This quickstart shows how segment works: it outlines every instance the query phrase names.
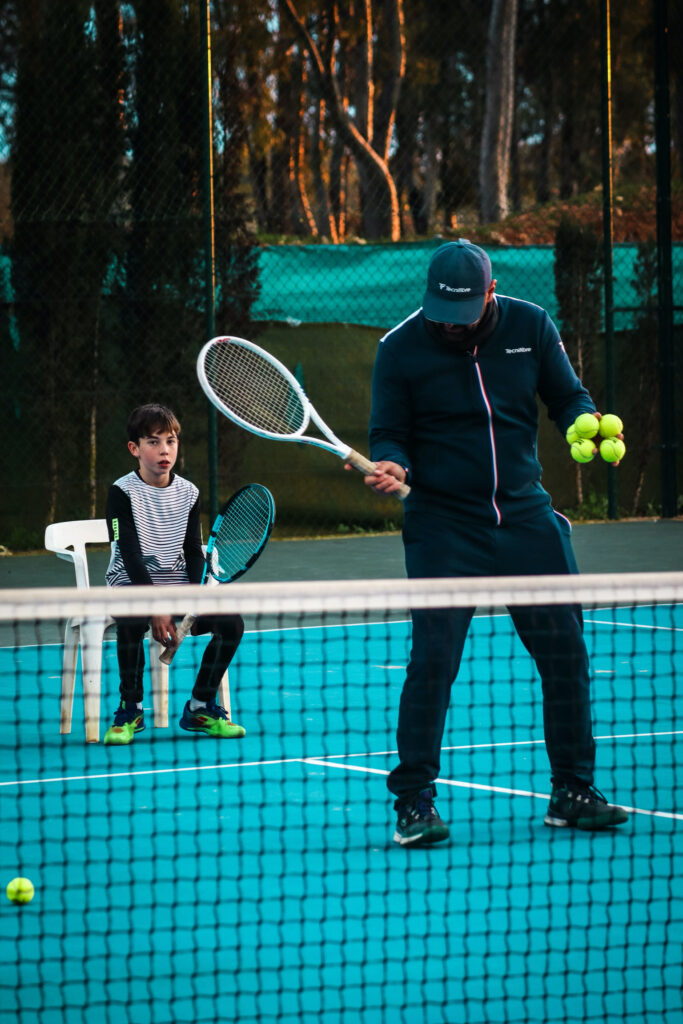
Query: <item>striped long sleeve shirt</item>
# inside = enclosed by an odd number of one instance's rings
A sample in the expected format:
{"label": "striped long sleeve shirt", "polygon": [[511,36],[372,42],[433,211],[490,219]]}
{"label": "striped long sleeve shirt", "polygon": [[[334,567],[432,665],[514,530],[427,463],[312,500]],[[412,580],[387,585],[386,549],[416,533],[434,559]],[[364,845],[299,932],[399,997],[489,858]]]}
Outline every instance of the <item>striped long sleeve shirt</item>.
{"label": "striped long sleeve shirt", "polygon": [[195,485],[172,473],[169,485],[163,488],[150,486],[144,482],[137,471],[133,471],[114,482],[109,491],[106,512],[112,551],[106,578],[108,586],[124,586],[134,584],[174,585],[201,582],[204,563],[202,551],[199,511],[199,492]]}

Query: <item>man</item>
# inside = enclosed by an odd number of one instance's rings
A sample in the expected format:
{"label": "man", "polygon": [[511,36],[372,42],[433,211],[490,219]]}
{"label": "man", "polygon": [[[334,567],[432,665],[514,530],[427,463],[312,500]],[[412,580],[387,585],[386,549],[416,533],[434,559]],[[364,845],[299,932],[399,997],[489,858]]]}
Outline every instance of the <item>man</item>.
{"label": "man", "polygon": [[[537,394],[563,434],[579,415],[596,409],[570,364],[555,326],[544,309],[522,300],[496,295],[489,257],[482,249],[464,239],[439,246],[430,262],[423,306],[380,340],[373,376],[370,446],[376,470],[365,482],[381,494],[391,494],[405,481],[413,488],[406,502],[403,535],[408,578],[577,573],[568,520],[554,512],[541,482],[541,467],[537,458]],[[552,793],[545,824],[598,830],[627,821],[625,809],[609,804],[593,785],[595,746],[592,734],[589,673],[580,606],[509,609],[516,629],[535,662],[542,679],[545,738],[551,770]],[[434,808],[441,745],[450,693],[474,609],[414,610],[412,650],[400,703],[397,737],[400,762],[387,779],[399,815],[394,840],[402,845],[422,845],[446,840],[450,832]]]}

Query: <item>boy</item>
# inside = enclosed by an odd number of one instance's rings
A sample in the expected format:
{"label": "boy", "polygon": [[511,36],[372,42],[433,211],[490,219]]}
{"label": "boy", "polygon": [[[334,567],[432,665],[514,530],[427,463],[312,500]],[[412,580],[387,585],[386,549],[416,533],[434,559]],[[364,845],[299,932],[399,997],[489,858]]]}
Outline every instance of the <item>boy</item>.
{"label": "boy", "polygon": [[[147,404],[133,410],[127,425],[129,451],[138,460],[139,468],[118,479],[111,487],[105,508],[113,554],[106,574],[107,586],[124,586],[136,584],[174,585],[201,582],[204,565],[200,527],[199,493],[195,485],[172,472],[178,453],[180,425],[172,411],[159,404]],[[215,702],[219,684],[241,641],[245,626],[240,615],[198,616],[191,634],[214,634],[206,648],[190,699],[186,703],[179,725],[185,730],[218,738],[239,738],[246,730],[230,721],[227,712]],[[145,729],[142,708],[144,659],[143,639],[151,619],[120,618],[116,620],[121,703],[104,738],[104,745],[130,745],[136,733]],[[176,641],[176,628],[172,615],[155,615],[151,617],[152,632],[156,641],[167,646]]]}

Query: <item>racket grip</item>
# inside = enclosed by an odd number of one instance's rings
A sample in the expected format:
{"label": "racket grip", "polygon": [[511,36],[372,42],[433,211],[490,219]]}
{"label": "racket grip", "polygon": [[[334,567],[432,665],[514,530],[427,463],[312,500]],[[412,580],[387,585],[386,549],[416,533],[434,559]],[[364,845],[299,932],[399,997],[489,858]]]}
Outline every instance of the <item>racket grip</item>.
{"label": "racket grip", "polygon": [[[347,462],[365,475],[372,475],[375,471],[375,464],[357,451],[351,450],[346,458]],[[392,492],[392,496],[395,496],[404,501],[410,492],[410,487],[406,484],[401,484],[396,491]]]}
{"label": "racket grip", "polygon": [[184,639],[191,631],[193,625],[196,619],[196,615],[188,614],[183,618],[176,631],[176,642],[172,647],[168,647],[160,654],[160,661],[166,665],[170,665],[180,645]]}

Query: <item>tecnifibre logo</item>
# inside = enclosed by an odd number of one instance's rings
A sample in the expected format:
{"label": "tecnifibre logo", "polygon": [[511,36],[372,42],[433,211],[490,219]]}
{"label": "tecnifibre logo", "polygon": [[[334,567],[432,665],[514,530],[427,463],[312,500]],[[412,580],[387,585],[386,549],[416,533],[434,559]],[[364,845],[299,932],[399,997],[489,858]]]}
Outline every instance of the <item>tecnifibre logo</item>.
{"label": "tecnifibre logo", "polygon": [[513,354],[528,353],[533,350],[529,347],[521,347],[513,349],[507,348],[505,350],[506,354]]}
{"label": "tecnifibre logo", "polygon": [[443,282],[439,282],[439,289],[442,290],[453,293],[469,293],[473,290],[469,287],[452,287]]}

